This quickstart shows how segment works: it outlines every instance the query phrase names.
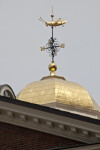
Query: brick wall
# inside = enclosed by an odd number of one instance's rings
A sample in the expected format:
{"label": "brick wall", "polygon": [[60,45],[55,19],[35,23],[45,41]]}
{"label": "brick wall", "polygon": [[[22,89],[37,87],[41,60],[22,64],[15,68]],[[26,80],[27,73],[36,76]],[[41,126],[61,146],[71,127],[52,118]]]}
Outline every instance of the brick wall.
{"label": "brick wall", "polygon": [[43,150],[56,147],[63,146],[67,146],[77,144],[81,144],[83,143],[79,142],[72,140],[61,137],[60,137],[53,135],[37,131],[20,127],[13,125],[0,122],[0,150]]}

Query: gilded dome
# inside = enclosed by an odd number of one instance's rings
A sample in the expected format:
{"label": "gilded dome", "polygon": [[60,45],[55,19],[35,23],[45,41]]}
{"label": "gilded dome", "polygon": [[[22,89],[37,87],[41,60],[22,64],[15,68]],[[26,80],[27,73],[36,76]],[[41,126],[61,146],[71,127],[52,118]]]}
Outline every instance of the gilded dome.
{"label": "gilded dome", "polygon": [[43,105],[56,102],[58,103],[71,105],[72,106],[78,106],[84,108],[90,109],[94,109],[94,102],[88,92],[80,85],[66,80],[62,77],[61,77],[54,75],[55,76],[50,76],[42,78],[40,81],[33,82],[25,86],[22,90],[17,96],[17,99],[28,102]]}

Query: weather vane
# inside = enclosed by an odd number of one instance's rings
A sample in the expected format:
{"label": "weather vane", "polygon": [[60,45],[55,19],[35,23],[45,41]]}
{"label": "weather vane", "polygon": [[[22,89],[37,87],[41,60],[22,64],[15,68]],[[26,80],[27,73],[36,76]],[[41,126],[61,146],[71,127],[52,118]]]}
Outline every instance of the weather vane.
{"label": "weather vane", "polygon": [[63,22],[61,18],[57,19],[59,20],[53,21],[53,18],[54,17],[53,10],[53,6],[52,8],[52,12],[51,16],[52,20],[51,22],[48,22],[44,21],[40,16],[40,19],[39,20],[45,23],[46,26],[51,26],[52,30],[52,37],[49,39],[47,44],[46,45],[46,46],[41,47],[41,51],[45,51],[46,50],[48,54],[49,52],[51,57],[52,55],[52,62],[54,62],[54,56],[56,56],[58,51],[61,49],[59,48],[64,48],[65,46],[65,44],[64,43],[60,44],[57,40],[57,39],[53,37],[53,31],[54,27],[62,25],[63,26],[67,21],[66,20],[64,21]]}

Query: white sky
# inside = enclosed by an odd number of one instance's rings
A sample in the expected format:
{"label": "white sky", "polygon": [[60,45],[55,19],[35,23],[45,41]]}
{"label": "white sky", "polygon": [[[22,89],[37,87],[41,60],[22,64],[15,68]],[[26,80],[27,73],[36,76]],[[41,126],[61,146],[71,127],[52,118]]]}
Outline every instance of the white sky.
{"label": "white sky", "polygon": [[55,20],[61,17],[64,21],[66,18],[68,22],[63,28],[62,26],[54,28],[54,34],[60,43],[66,43],[65,49],[61,49],[58,53],[57,57],[55,57],[55,62],[58,66],[57,75],[64,76],[67,80],[72,81],[78,83],[87,89],[90,94],[100,106],[100,0],[0,0],[0,70],[0,84],[7,84],[11,86],[16,94],[26,85],[31,82],[39,80],[44,76],[49,75],[48,66],[51,62],[51,58],[49,57],[48,53],[40,51],[40,47],[45,45],[51,36],[51,31],[50,27],[46,27],[43,23],[39,21],[40,15],[45,21],[50,21],[51,9],[53,4],[54,10]]}

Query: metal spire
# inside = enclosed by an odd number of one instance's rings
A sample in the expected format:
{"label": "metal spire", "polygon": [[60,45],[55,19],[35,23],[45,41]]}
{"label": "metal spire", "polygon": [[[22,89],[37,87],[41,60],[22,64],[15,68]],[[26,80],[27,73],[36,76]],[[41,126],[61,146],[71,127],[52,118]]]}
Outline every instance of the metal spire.
{"label": "metal spire", "polygon": [[66,20],[64,21],[63,22],[61,18],[57,19],[59,20],[53,21],[53,18],[54,17],[53,10],[53,6],[52,8],[52,12],[51,16],[52,20],[51,22],[48,22],[44,21],[40,16],[40,19],[39,20],[45,23],[46,26],[51,26],[52,32],[52,37],[49,39],[47,44],[46,45],[46,46],[41,47],[41,51],[45,51],[46,50],[48,54],[49,52],[51,57],[52,55],[52,62],[54,62],[54,56],[56,56],[58,51],[61,49],[59,48],[64,48],[65,46],[65,44],[64,43],[60,44],[57,40],[57,39],[53,37],[53,31],[54,27],[62,25],[63,27],[63,23],[64,25],[67,21]]}

